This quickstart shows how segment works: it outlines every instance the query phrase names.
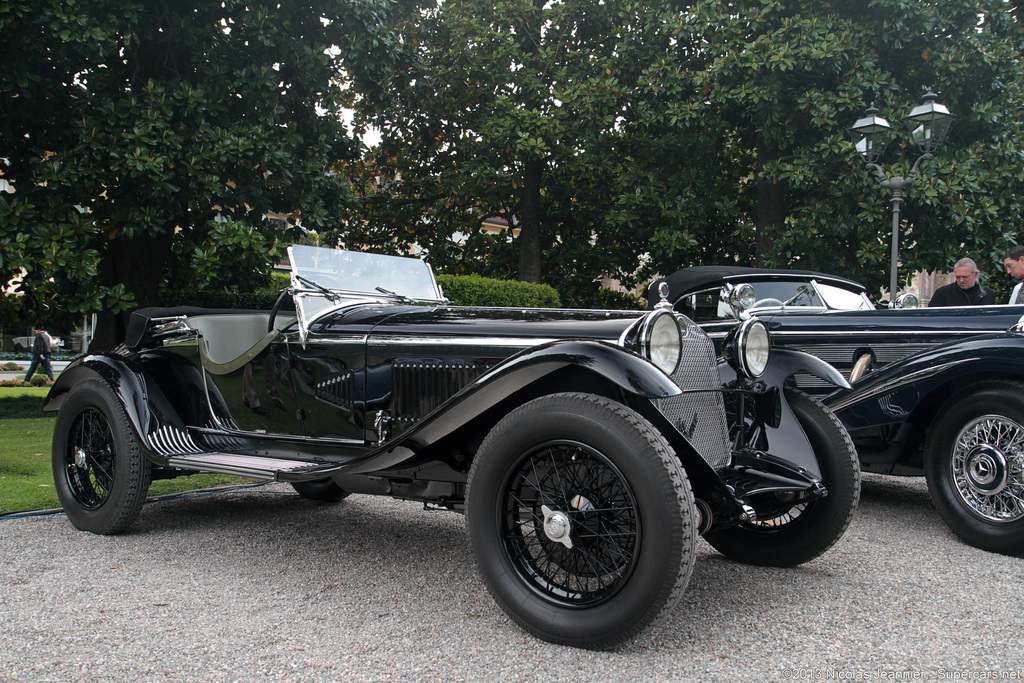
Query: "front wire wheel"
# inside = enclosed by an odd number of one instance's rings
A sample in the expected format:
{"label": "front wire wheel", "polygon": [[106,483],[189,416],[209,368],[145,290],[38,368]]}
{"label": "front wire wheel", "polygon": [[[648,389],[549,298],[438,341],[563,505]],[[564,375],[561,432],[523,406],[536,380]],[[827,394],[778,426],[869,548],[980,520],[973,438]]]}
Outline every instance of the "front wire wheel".
{"label": "front wire wheel", "polygon": [[501,503],[501,532],[519,575],[549,600],[572,607],[588,607],[612,598],[631,577],[641,541],[636,502],[621,474],[607,458],[581,443],[555,441],[540,446],[522,459],[508,481]]}
{"label": "front wire wheel", "polygon": [[749,502],[757,512],[757,520],[709,532],[703,537],[717,550],[731,559],[753,565],[785,567],[797,566],[820,556],[839,540],[851,522],[859,500],[860,488],[860,468],[855,448],[847,432],[835,415],[817,400],[796,389],[785,388],[785,396],[810,442],[822,473],[822,483],[827,491],[826,497],[808,499],[792,493],[770,494],[754,497]]}
{"label": "front wire wheel", "polygon": [[55,423],[52,447],[52,465],[56,491],[68,518],[77,528],[100,534],[115,534],[126,530],[142,509],[150,482],[151,470],[140,450],[132,428],[121,404],[108,386],[99,379],[90,379],[79,383],[72,388],[62,405]]}
{"label": "front wire wheel", "polygon": [[988,551],[1011,555],[1024,554],[1024,384],[1013,382],[990,382],[965,389],[949,399],[937,414],[926,444],[925,472],[930,493],[940,514],[949,527],[967,543]]}
{"label": "front wire wheel", "polygon": [[557,394],[533,400],[510,413],[490,432],[478,451],[469,475],[467,521],[476,562],[491,593],[510,617],[535,636],[551,642],[586,648],[609,648],[624,642],[670,611],[685,590],[695,561],[695,508],[688,481],[672,449],[652,425],[635,412],[616,402],[588,394]]}

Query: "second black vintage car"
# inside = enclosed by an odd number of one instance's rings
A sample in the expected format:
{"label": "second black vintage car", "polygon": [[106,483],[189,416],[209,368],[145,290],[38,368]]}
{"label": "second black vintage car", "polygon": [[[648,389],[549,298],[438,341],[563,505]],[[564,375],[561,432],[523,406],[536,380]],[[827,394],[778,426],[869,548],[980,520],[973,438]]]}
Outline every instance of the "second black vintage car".
{"label": "second black vintage car", "polygon": [[[669,299],[678,311],[694,320],[718,343],[739,321],[758,317],[769,327],[775,347],[808,352],[836,367],[851,382],[886,365],[936,345],[981,334],[1002,332],[1013,326],[1024,313],[1024,306],[973,306],[926,308],[895,307],[878,310],[870,301],[862,284],[841,277],[810,271],[765,269],[730,266],[701,266],[682,269],[651,284],[647,300],[656,302],[658,286],[669,285]],[[823,396],[834,390],[832,385],[808,374],[797,375],[795,384],[812,395]]]}
{"label": "second black vintage car", "polygon": [[942,518],[957,535],[975,547],[1010,555],[1024,555],[1024,319],[1008,331],[998,335],[981,335],[927,349],[863,377],[848,390],[838,390],[824,399],[844,422],[856,444],[863,471],[909,476],[925,476],[931,497]]}
{"label": "second black vintage car", "polygon": [[474,556],[490,592],[512,619],[541,639],[576,646],[607,649],[641,632],[679,600],[691,576],[698,534],[731,559],[763,565],[793,566],[819,556],[839,539],[851,520],[859,496],[859,472],[852,443],[838,420],[816,400],[783,384],[797,370],[846,386],[836,370],[807,354],[773,349],[764,323],[750,319],[723,342],[728,363],[719,368],[714,345],[699,327],[664,303],[649,313],[626,312],[463,308],[447,305],[426,263],[413,259],[297,246],[290,248],[291,284],[272,311],[144,310],[134,313],[124,345],[114,353],[85,356],[68,367],[51,390],[45,409],[58,411],[52,453],[56,487],[68,518],[81,529],[103,534],[125,531],[139,513],[151,479],[205,472],[225,472],[288,482],[303,496],[333,502],[353,493],[388,495],[465,513]]}

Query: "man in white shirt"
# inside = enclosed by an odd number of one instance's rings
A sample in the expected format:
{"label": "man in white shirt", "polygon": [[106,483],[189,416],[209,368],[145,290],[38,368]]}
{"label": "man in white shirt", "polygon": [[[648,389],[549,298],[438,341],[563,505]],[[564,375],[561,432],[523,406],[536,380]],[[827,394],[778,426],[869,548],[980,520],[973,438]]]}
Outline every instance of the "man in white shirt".
{"label": "man in white shirt", "polygon": [[1012,291],[1008,304],[1024,304],[1024,292],[1022,292],[1022,285],[1024,285],[1024,245],[1016,245],[1008,250],[1004,258],[1004,264],[1007,273],[1015,279],[1019,281]]}

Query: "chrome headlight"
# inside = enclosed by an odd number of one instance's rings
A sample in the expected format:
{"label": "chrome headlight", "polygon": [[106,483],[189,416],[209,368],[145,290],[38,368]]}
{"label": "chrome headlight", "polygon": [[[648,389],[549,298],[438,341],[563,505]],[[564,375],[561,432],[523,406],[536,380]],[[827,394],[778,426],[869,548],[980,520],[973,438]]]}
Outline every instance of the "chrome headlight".
{"label": "chrome headlight", "polygon": [[668,311],[659,311],[649,316],[645,322],[641,331],[641,338],[642,354],[670,377],[678,365],[682,354],[682,338],[684,331],[675,315]]}
{"label": "chrome headlight", "polygon": [[734,368],[749,377],[754,378],[759,377],[767,367],[770,353],[770,339],[767,327],[763,321],[751,317],[733,330],[727,338],[723,347],[723,353]]}
{"label": "chrome headlight", "polygon": [[728,294],[728,301],[731,307],[736,311],[737,315],[753,306],[756,301],[756,293],[754,287],[748,283],[744,283],[731,289]]}
{"label": "chrome headlight", "polygon": [[919,300],[917,296],[908,292],[897,297],[892,308],[901,309],[911,309],[919,307]]}

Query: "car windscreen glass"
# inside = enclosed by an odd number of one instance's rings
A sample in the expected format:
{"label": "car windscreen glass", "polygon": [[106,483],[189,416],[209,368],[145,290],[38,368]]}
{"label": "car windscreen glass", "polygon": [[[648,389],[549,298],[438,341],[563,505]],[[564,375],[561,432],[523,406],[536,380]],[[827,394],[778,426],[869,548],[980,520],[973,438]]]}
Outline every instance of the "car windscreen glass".
{"label": "car windscreen glass", "polygon": [[440,299],[430,268],[424,261],[416,258],[403,257],[294,245],[289,251],[293,274],[326,289],[343,294],[368,294],[372,296],[391,294],[414,300],[436,300]]}
{"label": "car windscreen glass", "polygon": [[755,288],[755,302],[751,308],[756,308],[777,306],[796,307],[813,307],[822,308],[825,304],[818,295],[813,285],[808,282],[796,282],[773,281],[749,283]]}
{"label": "car windscreen glass", "polygon": [[429,265],[419,259],[294,245],[288,248],[296,308],[299,316],[300,335],[305,339],[309,325],[325,312],[346,302],[359,300],[438,301],[442,298]]}
{"label": "car windscreen glass", "polygon": [[722,289],[717,287],[713,289],[688,295],[681,298],[675,304],[675,310],[696,322],[706,322],[736,319],[734,313],[726,300]]}
{"label": "car windscreen glass", "polygon": [[849,290],[818,282],[817,286],[821,295],[830,309],[843,310],[874,310],[874,308],[866,298],[863,293]]}

